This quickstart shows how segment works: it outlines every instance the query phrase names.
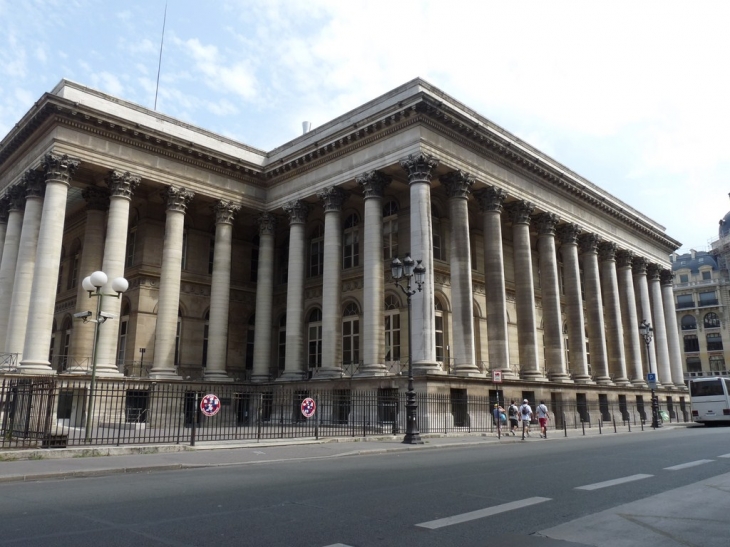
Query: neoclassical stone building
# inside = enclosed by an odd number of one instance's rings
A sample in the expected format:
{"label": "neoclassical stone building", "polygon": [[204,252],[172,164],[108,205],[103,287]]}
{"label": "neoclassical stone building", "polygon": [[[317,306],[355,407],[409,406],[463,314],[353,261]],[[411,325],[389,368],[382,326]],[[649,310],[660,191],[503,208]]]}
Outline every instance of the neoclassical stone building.
{"label": "neoclassical stone building", "polygon": [[[43,96],[0,143],[0,349],[22,374],[89,374],[94,326],[74,318],[74,312],[96,309],[80,281],[95,270],[128,278],[131,287],[120,298],[104,297],[102,308],[116,316],[99,327],[97,374],[108,377],[146,374],[155,379],[248,380],[256,383],[353,378],[376,384],[392,379],[411,354],[416,375],[429,385],[490,385],[493,371],[501,370],[505,379],[542,390],[641,393],[651,361],[663,390],[685,389],[669,257],[680,245],[658,224],[421,79],[416,79],[267,153],[66,80]],[[412,347],[408,347],[406,299],[390,278],[390,262],[408,253],[426,267],[425,287],[412,299]],[[644,318],[652,322],[655,337],[646,351],[638,326]]]}

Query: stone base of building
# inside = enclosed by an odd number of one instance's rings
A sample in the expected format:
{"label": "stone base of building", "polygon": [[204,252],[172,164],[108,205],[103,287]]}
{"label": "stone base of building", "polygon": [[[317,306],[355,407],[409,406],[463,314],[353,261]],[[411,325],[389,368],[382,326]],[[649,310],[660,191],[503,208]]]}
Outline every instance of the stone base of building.
{"label": "stone base of building", "polygon": [[51,367],[49,361],[40,361],[22,360],[18,369],[18,373],[30,375],[46,375],[53,374],[56,372]]}
{"label": "stone base of building", "polygon": [[572,378],[575,384],[586,385],[592,385],[596,383],[593,380],[589,375],[585,374],[573,374]]}
{"label": "stone base of building", "polygon": [[562,384],[570,384],[574,383],[569,374],[565,373],[554,373],[549,375],[549,381]]}
{"label": "stone base of building", "polygon": [[206,371],[204,374],[203,380],[209,382],[233,382],[234,380],[232,377],[228,376],[225,372],[221,371]]}
{"label": "stone base of building", "polygon": [[371,364],[369,365],[364,365],[363,368],[353,375],[353,377],[380,377],[388,375],[388,372],[384,364]]}
{"label": "stone base of building", "polygon": [[596,385],[610,386],[614,385],[613,382],[610,377],[606,376],[598,376],[594,378]]}
{"label": "stone base of building", "polygon": [[169,369],[152,369],[149,374],[150,379],[157,380],[182,380],[182,377],[177,373],[175,369],[171,368]]}

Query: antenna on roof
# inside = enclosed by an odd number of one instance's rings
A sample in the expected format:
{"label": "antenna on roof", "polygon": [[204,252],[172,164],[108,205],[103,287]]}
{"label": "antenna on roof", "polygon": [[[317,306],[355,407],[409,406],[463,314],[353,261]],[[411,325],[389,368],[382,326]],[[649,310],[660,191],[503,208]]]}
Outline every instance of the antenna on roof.
{"label": "antenna on roof", "polygon": [[154,110],[156,110],[157,99],[158,95],[159,83],[160,76],[162,55],[164,39],[164,35],[166,19],[167,2],[166,1],[163,19],[163,23],[161,41],[159,58],[158,65],[157,83],[156,86],[154,106]]}

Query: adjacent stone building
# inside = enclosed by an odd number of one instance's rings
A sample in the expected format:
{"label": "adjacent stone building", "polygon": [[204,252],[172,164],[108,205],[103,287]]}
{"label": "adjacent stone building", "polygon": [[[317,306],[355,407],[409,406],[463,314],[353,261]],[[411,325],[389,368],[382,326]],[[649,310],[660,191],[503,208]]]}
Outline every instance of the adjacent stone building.
{"label": "adjacent stone building", "polygon": [[[544,396],[623,397],[646,394],[646,372],[656,371],[662,391],[685,390],[669,256],[680,245],[663,227],[426,82],[418,78],[271,151],[263,151],[66,80],[44,95],[0,143],[0,349],[22,374],[89,374],[93,344],[93,325],[73,318],[76,312],[95,309],[81,280],[95,270],[127,278],[131,286],[120,298],[104,297],[102,308],[115,316],[100,327],[96,371],[102,377],[148,376],[152,379],[268,382],[361,381],[362,385],[397,388],[409,353],[421,389],[489,390],[494,371],[501,371],[506,384]],[[426,267],[425,288],[413,296],[411,348],[406,327],[407,300],[390,278],[390,261],[408,253]],[[655,337],[646,348],[638,330],[644,318],[652,323]]]}

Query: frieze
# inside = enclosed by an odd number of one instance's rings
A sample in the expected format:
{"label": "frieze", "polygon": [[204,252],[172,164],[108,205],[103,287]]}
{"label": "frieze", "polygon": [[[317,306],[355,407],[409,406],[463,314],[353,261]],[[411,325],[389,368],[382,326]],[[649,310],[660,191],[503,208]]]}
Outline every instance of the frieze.
{"label": "frieze", "polygon": [[242,303],[246,305],[254,307],[256,302],[256,297],[254,293],[246,291],[234,290],[230,290],[230,300],[233,302]]}
{"label": "frieze", "polygon": [[210,296],[210,286],[202,285],[194,283],[181,283],[180,288],[181,293],[190,294],[196,296]]}
{"label": "frieze", "polygon": [[516,302],[516,293],[512,290],[507,290],[506,289],[505,294],[506,301],[511,302]]}
{"label": "frieze", "polygon": [[482,283],[474,283],[473,282],[472,287],[473,294],[478,294],[485,295],[486,293],[486,285]]}
{"label": "frieze", "polygon": [[458,198],[467,199],[475,182],[475,180],[473,176],[460,170],[450,172],[439,178],[440,182],[445,187],[448,197],[458,199]]}
{"label": "frieze", "polygon": [[354,278],[356,279],[345,280],[342,284],[342,292],[349,292],[362,290],[364,286],[362,278]]}
{"label": "frieze", "polygon": [[74,173],[80,164],[79,160],[72,158],[65,154],[61,155],[50,153],[43,156],[42,163],[45,173],[45,177],[47,182],[52,180],[66,183],[70,183]]}
{"label": "frieze", "polygon": [[55,304],[54,310],[54,314],[64,313],[69,311],[76,310],[76,297],[61,301],[60,301]]}
{"label": "frieze", "polygon": [[112,196],[117,197],[131,198],[135,190],[141,182],[141,178],[128,172],[124,172],[117,170],[110,170],[110,171],[106,178],[107,186],[108,184]]}
{"label": "frieze", "polygon": [[391,183],[392,178],[383,174],[378,171],[374,170],[368,172],[363,175],[356,178],[356,182],[361,186],[364,195],[364,199],[375,198],[383,198],[385,187]]}
{"label": "frieze", "polygon": [[488,186],[488,187],[475,191],[474,195],[478,202],[480,208],[483,213],[490,212],[494,212],[501,213],[503,208],[503,204],[507,194],[503,189],[493,186]]}
{"label": "frieze", "polygon": [[400,160],[400,164],[407,173],[410,184],[426,182],[430,184],[432,176],[432,171],[438,166],[439,162],[434,156],[422,153],[417,154],[412,154],[407,157]]}
{"label": "frieze", "polygon": [[322,286],[317,286],[319,287],[315,287],[309,288],[304,290],[304,296],[305,300],[318,299],[322,298],[323,291]]}

